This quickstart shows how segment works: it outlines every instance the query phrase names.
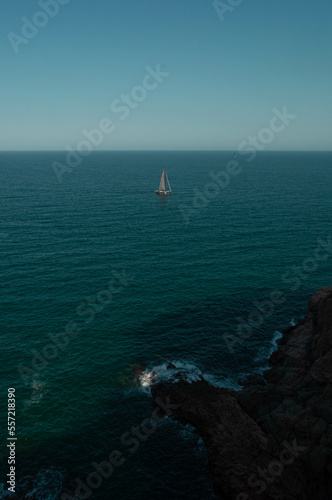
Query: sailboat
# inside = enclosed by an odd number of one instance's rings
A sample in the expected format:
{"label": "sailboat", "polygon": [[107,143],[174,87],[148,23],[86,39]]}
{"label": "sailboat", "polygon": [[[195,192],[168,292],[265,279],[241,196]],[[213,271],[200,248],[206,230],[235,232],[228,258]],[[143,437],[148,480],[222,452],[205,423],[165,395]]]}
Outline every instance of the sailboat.
{"label": "sailboat", "polygon": [[[159,189],[155,191],[156,194],[163,195],[170,195],[171,193],[171,188],[166,171],[166,169],[164,169],[162,174],[160,182]],[[166,182],[167,180],[168,188],[169,190],[166,189]]]}

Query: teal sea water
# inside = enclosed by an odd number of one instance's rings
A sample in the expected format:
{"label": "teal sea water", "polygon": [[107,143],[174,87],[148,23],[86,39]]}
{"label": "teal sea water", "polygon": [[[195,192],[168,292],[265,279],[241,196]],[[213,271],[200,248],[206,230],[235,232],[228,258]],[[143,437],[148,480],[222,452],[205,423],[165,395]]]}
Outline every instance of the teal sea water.
{"label": "teal sea water", "polygon": [[[238,388],[237,381],[250,372],[262,371],[282,329],[305,314],[307,300],[318,288],[332,284],[332,191],[332,153],[261,152],[251,163],[241,156],[237,158],[243,170],[219,191],[205,185],[213,181],[209,175],[224,170],[233,153],[227,152],[97,152],[89,156],[59,183],[50,163],[65,159],[62,152],[0,153],[1,228],[0,232],[1,272],[1,418],[3,433],[0,498],[9,498],[4,485],[8,471],[6,442],[7,388],[16,388],[17,484],[18,498],[56,500],[63,493],[75,499],[76,477],[84,481],[95,470],[92,463],[106,461],[113,449],[121,452],[125,460],[91,495],[82,498],[135,500],[214,499],[205,448],[191,428],[168,419],[135,445],[121,442],[121,436],[151,417],[153,409],[149,388],[153,373],[163,379],[168,361],[183,368],[191,381],[201,373],[216,385]],[[277,289],[288,299],[274,307],[273,314],[252,314]],[[225,334],[236,336],[240,322],[247,324],[249,316],[255,325],[245,338],[234,340],[232,353],[225,342]],[[161,197],[154,194],[165,166],[172,186],[172,196]],[[211,194],[207,202],[199,196],[205,190]],[[63,335],[65,328],[74,334],[66,341]]]}

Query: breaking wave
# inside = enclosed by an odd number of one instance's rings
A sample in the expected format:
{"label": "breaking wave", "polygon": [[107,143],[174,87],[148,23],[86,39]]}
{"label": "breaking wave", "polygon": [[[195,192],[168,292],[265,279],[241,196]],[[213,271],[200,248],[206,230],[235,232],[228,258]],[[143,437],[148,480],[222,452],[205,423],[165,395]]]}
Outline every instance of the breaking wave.
{"label": "breaking wave", "polygon": [[150,367],[147,368],[138,375],[138,382],[141,389],[149,394],[150,394],[150,387],[154,384],[160,382],[170,382],[175,383],[184,380],[191,383],[204,379],[212,385],[219,387],[238,389],[237,381],[233,378],[220,376],[217,377],[211,374],[203,373],[199,367],[193,363],[183,361],[173,360],[173,361]]}
{"label": "breaking wave", "polygon": [[275,331],[274,332],[273,337],[271,341],[268,345],[264,345],[259,351],[256,357],[255,358],[255,362],[261,364],[260,368],[256,371],[259,373],[263,373],[269,366],[269,365],[268,361],[273,352],[278,348],[278,343],[279,339],[283,336],[282,332],[278,330],[277,330]]}

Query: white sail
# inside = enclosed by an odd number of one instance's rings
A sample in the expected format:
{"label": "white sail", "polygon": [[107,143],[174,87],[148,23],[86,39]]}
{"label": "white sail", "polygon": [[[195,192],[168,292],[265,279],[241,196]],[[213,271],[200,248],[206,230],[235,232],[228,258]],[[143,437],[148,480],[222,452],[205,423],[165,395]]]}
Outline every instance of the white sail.
{"label": "white sail", "polygon": [[166,178],[166,173],[165,169],[164,169],[162,174],[159,187],[159,191],[166,191],[166,183],[165,176]]}
{"label": "white sail", "polygon": [[168,185],[169,190],[171,193],[171,188],[168,177],[166,171],[165,169],[165,172]]}
{"label": "white sail", "polygon": [[[161,178],[159,188],[156,192],[158,194],[166,195],[170,195],[171,193],[171,189],[170,185],[166,171],[166,169],[164,169]],[[168,187],[169,190],[167,191],[166,185],[166,181],[167,181]]]}

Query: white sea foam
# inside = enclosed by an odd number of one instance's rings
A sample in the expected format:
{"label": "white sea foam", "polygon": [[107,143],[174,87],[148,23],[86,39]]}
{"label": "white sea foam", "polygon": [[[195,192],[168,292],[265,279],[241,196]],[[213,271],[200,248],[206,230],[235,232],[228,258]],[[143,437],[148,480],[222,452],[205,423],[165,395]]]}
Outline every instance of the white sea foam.
{"label": "white sea foam", "polygon": [[150,371],[145,370],[139,377],[139,379],[140,383],[143,388],[151,386],[155,378],[154,370]]}
{"label": "white sea foam", "polygon": [[266,345],[259,350],[259,352],[255,358],[255,362],[262,363],[264,363],[263,364],[257,373],[261,373],[267,369],[268,365],[268,361],[273,352],[278,348],[278,340],[283,336],[282,332],[276,330],[274,333],[271,343],[267,346]]}
{"label": "white sea foam", "polygon": [[234,388],[238,388],[236,380],[232,378],[221,377],[217,377],[211,374],[203,373],[199,367],[193,363],[186,361],[172,360],[172,361],[158,365],[146,368],[138,377],[138,379],[140,386],[145,392],[150,393],[150,388],[154,383],[161,382],[177,382],[181,380],[184,380],[190,383],[198,381],[203,377],[206,381],[215,386],[219,387]]}
{"label": "white sea foam", "polygon": [[272,340],[272,344],[273,348],[272,347],[270,356],[274,350],[278,348],[278,341],[282,338],[283,334],[283,333],[277,330],[274,332],[274,336]]}
{"label": "white sea foam", "polygon": [[187,362],[177,361],[173,361],[169,363],[164,363],[151,367],[146,368],[138,377],[141,387],[146,388],[157,382],[168,382],[166,381],[176,382],[180,380],[185,380],[189,383],[200,380],[201,370],[194,364]]}

